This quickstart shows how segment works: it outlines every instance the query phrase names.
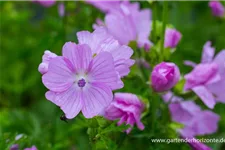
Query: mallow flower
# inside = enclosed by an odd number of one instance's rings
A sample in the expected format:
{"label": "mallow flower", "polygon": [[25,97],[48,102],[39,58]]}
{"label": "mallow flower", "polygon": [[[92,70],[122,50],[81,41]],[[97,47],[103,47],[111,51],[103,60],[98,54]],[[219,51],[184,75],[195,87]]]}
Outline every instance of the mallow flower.
{"label": "mallow flower", "polygon": [[[103,28],[99,28],[94,31],[95,32],[90,33],[89,31],[81,31],[77,33],[78,41],[79,44],[86,44],[91,48],[93,56],[98,54],[101,52],[105,51],[110,52],[112,56],[114,61],[114,66],[120,77],[123,77],[127,75],[130,71],[130,67],[134,64],[134,60],[130,59],[133,53],[133,50],[129,47],[124,45],[120,45],[117,40],[116,40]],[[48,71],[48,67],[49,61],[53,58],[57,56],[57,55],[53,53],[48,50],[46,50],[42,58],[42,62],[39,66],[38,68],[39,72],[43,74],[47,72]]]}
{"label": "mallow flower", "polygon": [[165,32],[165,36],[164,47],[167,48],[175,48],[179,42],[181,38],[181,36],[182,36],[180,32],[175,29],[167,28]]}
{"label": "mallow flower", "polygon": [[[149,9],[145,9],[141,10],[139,4],[140,3],[131,3],[128,1],[118,1],[114,2],[110,1],[104,2],[96,1],[92,1],[88,3],[92,4],[104,12],[106,12],[106,15],[104,20],[105,24],[104,26],[107,30],[115,39],[119,41],[120,44],[128,45],[131,41],[137,41],[138,46],[141,47],[146,48],[144,49],[149,50],[152,44],[149,40],[150,33],[151,29],[151,12]],[[98,26],[102,26],[102,22],[98,25],[99,21],[98,20],[97,24],[94,24],[94,28],[98,28]]]}
{"label": "mallow flower", "polygon": [[211,134],[217,131],[218,125],[217,125],[220,118],[218,115],[211,111],[207,110],[201,110],[201,108],[192,101],[191,100],[187,100],[189,101],[185,101],[172,103],[169,105],[169,108],[172,118],[173,121],[178,122],[184,125],[184,128],[178,130],[178,131],[182,136],[183,137],[188,138],[192,138],[195,136],[202,135]]}
{"label": "mallow flower", "polygon": [[208,146],[203,143],[199,142],[195,139],[195,136],[209,134],[216,132],[218,127],[217,125],[220,118],[218,115],[210,111],[202,111],[200,107],[197,105],[191,100],[183,101],[185,100],[181,97],[174,95],[174,93],[170,91],[169,91],[161,96],[166,103],[169,103],[169,108],[171,116],[173,121],[183,124],[185,126],[181,129],[177,130],[180,135],[181,138],[189,140],[188,141],[188,143],[193,150],[212,150]]}
{"label": "mallow flower", "polygon": [[162,92],[167,91],[173,87],[179,80],[180,76],[180,72],[178,67],[173,63],[169,62],[161,62],[160,64],[156,65],[153,69],[152,73],[151,74],[151,84],[154,91],[158,92]]}
{"label": "mallow flower", "polygon": [[214,16],[223,17],[225,14],[225,7],[221,4],[222,3],[216,0],[211,0],[209,3],[209,7],[211,8],[212,12],[212,13]]}
{"label": "mallow flower", "polygon": [[114,61],[114,65],[116,70],[120,76],[121,77],[123,77],[127,75],[130,71],[129,67],[130,68],[134,63],[134,60],[130,59],[133,53],[133,50],[129,47],[125,45],[121,45],[118,41],[114,39],[114,37],[107,32],[104,27],[99,27],[101,28],[97,28],[93,33],[91,33],[88,31],[82,31],[77,33],[78,40],[79,44],[88,44],[92,51],[93,56],[94,55],[98,54],[101,52],[106,51],[110,53],[111,53],[112,56]]}
{"label": "mallow flower", "polygon": [[224,95],[225,87],[225,50],[223,50],[217,54],[215,58],[214,57],[213,59],[215,50],[212,46],[211,48],[211,43],[209,40],[204,46],[202,55],[202,59],[200,64],[196,65],[195,66],[193,62],[194,69],[183,77],[186,79],[186,84],[185,82],[184,89],[185,91],[190,90],[194,91],[200,98],[206,106],[207,106],[212,109],[215,106],[216,102],[221,102],[225,103],[225,93]]}
{"label": "mallow flower", "polygon": [[63,111],[68,119],[74,118],[77,114],[81,111],[86,118],[91,118],[99,114],[105,107],[109,105],[113,98],[112,90],[119,89],[123,87],[123,83],[120,79],[118,73],[115,68],[113,56],[110,52],[104,51],[95,54],[89,45],[85,44],[76,44],[71,42],[67,42],[63,47],[62,56],[57,56],[53,58],[49,61],[48,69],[46,73],[42,77],[42,83],[50,90],[45,94],[46,98],[52,102],[60,107]]}
{"label": "mallow flower", "polygon": [[115,93],[114,95],[114,99],[109,106],[105,109],[104,114],[105,118],[106,118],[110,120],[115,120],[119,119],[119,122],[116,124],[120,125],[123,123],[129,124],[132,127],[128,129],[125,131],[129,134],[133,127],[135,123],[139,129],[142,130],[144,129],[144,125],[143,124],[140,120],[141,120],[141,114],[144,108],[144,106],[142,102],[140,101],[136,95],[129,93]]}
{"label": "mallow flower", "polygon": [[39,3],[41,5],[45,7],[49,7],[53,6],[56,2],[55,0],[33,0],[33,2]]}

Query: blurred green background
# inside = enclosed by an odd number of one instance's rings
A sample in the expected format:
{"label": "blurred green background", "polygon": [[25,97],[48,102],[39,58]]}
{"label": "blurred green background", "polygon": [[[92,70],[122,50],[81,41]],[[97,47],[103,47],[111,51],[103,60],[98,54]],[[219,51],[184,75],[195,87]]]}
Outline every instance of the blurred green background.
{"label": "blurred green background", "polygon": [[[58,118],[63,114],[59,108],[50,102],[46,100],[44,95],[47,90],[42,83],[40,74],[37,69],[42,57],[44,50],[50,50],[60,55],[63,44],[68,41],[77,41],[76,36],[76,32],[83,30],[87,30],[92,31],[92,25],[97,18],[104,18],[104,14],[90,5],[83,2],[66,2],[66,16],[61,18],[58,14],[58,4],[48,8],[43,7],[35,3],[29,2],[0,2],[0,149],[8,149],[13,143],[18,143],[21,149],[35,145],[41,150],[59,150],[63,149],[76,150],[83,150],[90,149],[89,141],[87,133],[87,125],[81,114],[67,124]],[[182,39],[177,48],[176,52],[172,55],[171,60],[179,65],[182,74],[189,72],[191,68],[183,65],[184,60],[200,61],[202,48],[206,41],[211,40],[218,53],[225,45],[225,21],[217,18],[213,17],[207,1],[195,2],[169,2],[168,22],[183,34]],[[186,150],[191,149],[185,144],[167,144],[165,143],[159,144],[151,142],[149,133],[151,129],[147,128],[141,133],[136,128],[126,138],[124,133],[113,133],[112,140],[107,148],[114,149],[117,142],[117,149],[152,149],[156,150],[173,149]],[[142,86],[137,86],[141,79],[138,77],[129,76],[124,79],[125,83],[125,88],[121,91],[131,92],[145,97],[145,93]],[[217,104],[214,111],[220,115],[221,119],[218,132],[209,136],[214,138],[225,137],[225,108],[224,104]],[[154,138],[165,138],[178,137],[173,130],[169,128],[159,120],[157,124],[157,128],[153,135]],[[162,2],[157,2],[157,14],[158,20],[161,20],[162,12]],[[225,146],[218,143],[207,144],[214,149],[220,150],[225,149]],[[152,6],[147,2],[140,2],[142,8],[149,8]],[[22,138],[16,141],[15,137],[22,133]],[[144,122],[146,126],[149,122]]]}

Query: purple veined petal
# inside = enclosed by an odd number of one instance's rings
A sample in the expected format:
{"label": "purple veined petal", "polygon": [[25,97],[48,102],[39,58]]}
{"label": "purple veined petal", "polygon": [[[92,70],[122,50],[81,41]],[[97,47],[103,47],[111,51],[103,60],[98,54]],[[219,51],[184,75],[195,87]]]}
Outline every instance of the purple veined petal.
{"label": "purple veined petal", "polygon": [[82,104],[82,92],[81,90],[77,90],[74,86],[72,87],[70,87],[67,91],[59,93],[57,93],[50,91],[46,92],[46,95],[45,95],[47,99],[55,104],[61,108],[65,114],[68,119],[71,119],[75,117],[81,110],[83,105]]}
{"label": "purple veined petal", "polygon": [[70,69],[70,64],[68,64],[66,58],[59,56],[52,59],[49,64],[48,71],[47,73],[42,76],[42,81],[45,86],[50,90],[56,92],[62,92],[66,90],[72,85],[74,80],[73,78],[73,74],[71,70]]}
{"label": "purple veined petal", "polygon": [[139,47],[143,47],[147,50],[149,50],[152,45],[153,45],[152,42],[150,42],[149,38],[151,30],[151,11],[147,9],[144,9],[137,13],[136,27],[137,29],[137,39],[138,37],[137,42]]}
{"label": "purple veined petal", "polygon": [[105,110],[104,116],[108,119],[111,120],[115,120],[122,117],[125,113],[123,111],[116,107],[114,105],[115,102],[112,102]]}
{"label": "purple veined petal", "polygon": [[191,89],[200,97],[200,98],[206,106],[212,109],[213,109],[216,103],[214,98],[212,94],[205,86],[197,86]]}
{"label": "purple veined petal", "polygon": [[212,62],[214,56],[215,50],[215,48],[213,47],[211,47],[211,41],[207,41],[209,42],[206,42],[203,48],[202,57],[201,62],[204,63],[208,63]]}
{"label": "purple veined petal", "polygon": [[210,92],[212,92],[215,96],[216,101],[219,102],[225,103],[225,93],[224,95],[225,87],[225,78],[223,78],[223,79],[215,83],[207,85],[207,89],[208,88]]}
{"label": "purple veined petal", "polygon": [[[193,137],[197,134],[195,132],[191,127],[187,126],[187,127],[182,128],[184,129],[178,129],[178,132],[183,136],[187,138],[195,138]],[[190,120],[190,125],[192,122],[192,120]]]}
{"label": "purple veined petal", "polygon": [[82,31],[77,33],[77,37],[78,37],[79,44],[85,44],[89,45],[92,51],[92,54],[97,54],[103,51],[106,51],[111,52],[118,48],[120,46],[117,40],[116,40],[110,35],[105,27],[99,27],[92,33],[91,33],[87,31]]}
{"label": "purple veined petal", "polygon": [[215,77],[213,77],[207,81],[208,82],[204,84],[207,85],[219,82],[220,80],[221,82],[222,77],[218,74],[220,73],[218,73],[213,76]]}
{"label": "purple veined petal", "polygon": [[221,50],[216,56],[213,61],[214,62],[217,64],[218,64],[219,68],[219,72],[222,78],[225,79],[225,50]]}
{"label": "purple veined petal", "polygon": [[141,121],[140,119],[141,119],[140,115],[142,114],[134,113],[135,122],[137,126],[140,130],[144,130],[145,126],[144,125]]}
{"label": "purple veined petal", "polygon": [[192,114],[191,114],[183,108],[180,104],[181,103],[173,103],[169,105],[169,109],[172,117],[172,120],[178,122],[185,124],[187,124],[193,116]]}
{"label": "purple veined petal", "polygon": [[120,104],[131,105],[131,106],[133,105],[138,107],[142,109],[144,106],[143,104],[138,98],[135,94],[127,93],[115,93],[114,95],[114,99],[116,99],[116,101]]}
{"label": "purple veined petal", "polygon": [[105,23],[107,27],[108,31],[114,38],[118,40],[120,44],[124,45],[128,45],[130,41],[135,40],[136,40],[137,35],[136,33],[136,29],[132,20],[131,16],[124,16],[124,14],[120,13],[109,13],[111,14],[107,14],[105,18]]}
{"label": "purple veined petal", "polygon": [[133,115],[134,114],[129,114],[127,119],[127,123],[125,123],[131,126],[131,127],[126,130],[126,133],[129,134],[131,132],[132,128],[133,127],[135,123],[135,119]]}
{"label": "purple veined petal", "polygon": [[89,74],[91,79],[90,82],[92,83],[94,82],[103,83],[108,86],[113,90],[122,88],[123,87],[123,83],[119,77],[114,67],[114,65],[113,58],[111,54],[107,52],[100,52],[91,62],[89,68]]}
{"label": "purple veined petal", "polygon": [[214,112],[210,111],[206,110],[208,111],[204,111],[195,115],[197,116],[195,117],[192,125],[193,129],[196,133],[194,134],[198,135],[202,135],[211,134],[216,132],[218,128],[218,122],[220,119],[219,115],[215,114]]}
{"label": "purple veined petal", "polygon": [[113,95],[111,89],[107,86],[101,83],[93,83],[90,87],[83,91],[83,104],[82,111],[83,115],[87,118],[91,118],[97,115],[105,109],[110,103],[113,99]]}
{"label": "purple veined petal", "polygon": [[119,73],[120,77],[122,77],[128,75],[130,71],[130,67],[134,64],[135,61],[129,58],[132,56],[133,52],[133,50],[129,47],[124,45],[119,48],[112,51],[111,52],[114,60],[115,70]]}
{"label": "purple veined petal", "polygon": [[119,126],[123,124],[123,123],[127,121],[128,115],[126,114],[124,114],[120,119],[118,123],[116,124]]}
{"label": "purple veined petal", "polygon": [[73,66],[74,66],[75,70],[79,70],[81,72],[86,72],[89,66],[89,64],[92,59],[92,54],[91,50],[89,46],[85,44],[80,44],[76,45],[76,44],[71,42],[67,42],[63,47],[63,56],[69,59]]}
{"label": "purple veined petal", "polygon": [[188,90],[194,87],[207,84],[207,82],[208,82],[217,76],[218,72],[218,65],[215,63],[201,63],[203,64],[198,64],[192,71],[184,76],[185,80],[186,78],[186,82],[183,89]]}
{"label": "purple veined petal", "polygon": [[190,66],[194,68],[194,66],[195,68],[197,64],[195,62],[187,60],[185,60],[184,63],[186,66]]}

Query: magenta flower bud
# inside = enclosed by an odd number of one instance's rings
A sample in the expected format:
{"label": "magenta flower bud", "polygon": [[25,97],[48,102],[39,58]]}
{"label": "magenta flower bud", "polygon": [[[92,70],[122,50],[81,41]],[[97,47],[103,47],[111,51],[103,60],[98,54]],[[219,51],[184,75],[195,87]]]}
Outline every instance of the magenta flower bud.
{"label": "magenta flower bud", "polygon": [[156,92],[163,92],[168,90],[172,88],[179,80],[180,76],[180,72],[178,67],[173,63],[165,62],[163,62],[155,66],[153,70],[151,75],[152,87]]}
{"label": "magenta flower bud", "polygon": [[214,0],[215,1],[210,1],[209,4],[210,9],[211,7],[212,13],[214,16],[223,17],[225,13],[225,9],[223,5],[218,1]]}
{"label": "magenta flower bud", "polygon": [[129,134],[132,129],[135,123],[139,129],[142,130],[144,129],[144,125],[143,124],[140,120],[141,120],[141,114],[144,108],[144,106],[142,102],[140,101],[136,95],[129,93],[115,93],[113,102],[105,109],[104,115],[107,119],[111,120],[115,120],[120,119],[118,123],[116,124],[120,125],[123,123],[129,124],[132,127],[128,129],[125,131]]}
{"label": "magenta flower bud", "polygon": [[181,36],[182,36],[180,32],[175,29],[172,29],[168,28],[167,30],[166,28],[165,35],[164,47],[166,48],[170,47],[168,48],[175,48],[179,42],[181,38]]}

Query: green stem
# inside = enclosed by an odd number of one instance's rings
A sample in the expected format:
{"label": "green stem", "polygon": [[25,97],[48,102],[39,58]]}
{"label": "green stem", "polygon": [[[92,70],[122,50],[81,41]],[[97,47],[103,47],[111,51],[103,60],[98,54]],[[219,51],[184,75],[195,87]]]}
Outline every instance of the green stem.
{"label": "green stem", "polygon": [[163,61],[164,57],[163,59],[164,53],[164,43],[165,35],[164,37],[165,33],[166,26],[167,20],[168,6],[168,1],[163,1],[163,19],[162,17],[163,21],[162,19],[163,25],[163,30],[162,28],[161,39],[162,37],[161,41],[160,54],[161,58],[160,61]]}

